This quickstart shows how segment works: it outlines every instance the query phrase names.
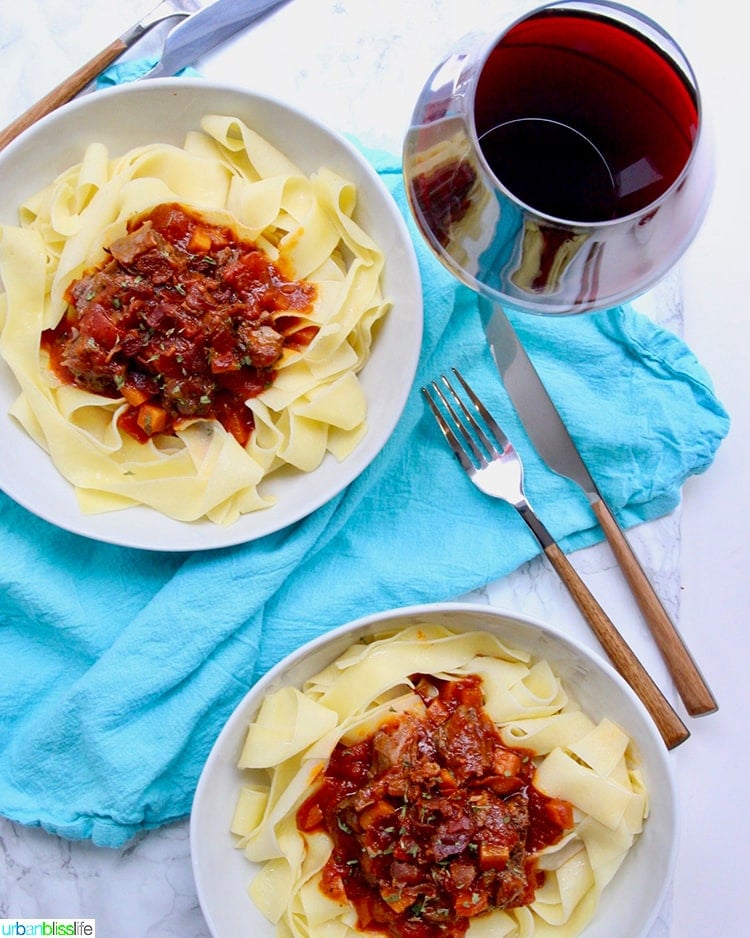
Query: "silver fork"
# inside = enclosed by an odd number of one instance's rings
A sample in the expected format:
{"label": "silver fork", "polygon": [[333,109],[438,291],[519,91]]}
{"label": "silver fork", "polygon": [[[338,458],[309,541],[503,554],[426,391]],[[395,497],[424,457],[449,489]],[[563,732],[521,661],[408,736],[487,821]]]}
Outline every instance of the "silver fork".
{"label": "silver fork", "polygon": [[442,387],[437,381],[431,382],[430,388],[423,387],[422,392],[442,432],[461,465],[473,483],[485,494],[506,501],[516,509],[528,526],[615,667],[639,697],[651,715],[669,749],[674,748],[689,737],[689,731],[573,567],[546,527],[531,508],[524,491],[522,461],[509,440],[487,409],[455,367],[452,371],[472,406],[467,405],[446,376],[441,376]]}

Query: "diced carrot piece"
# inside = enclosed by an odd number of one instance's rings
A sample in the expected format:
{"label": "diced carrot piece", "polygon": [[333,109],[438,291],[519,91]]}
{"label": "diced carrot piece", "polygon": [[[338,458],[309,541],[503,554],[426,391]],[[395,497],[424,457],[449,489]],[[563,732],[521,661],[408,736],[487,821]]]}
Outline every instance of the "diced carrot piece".
{"label": "diced carrot piece", "polygon": [[212,248],[212,240],[211,233],[207,230],[197,226],[192,233],[188,246],[188,250],[192,253],[207,252]]}
{"label": "diced carrot piece", "polygon": [[563,830],[572,828],[574,822],[572,805],[568,802],[561,799],[552,798],[547,801],[545,807],[548,816],[552,822]]}
{"label": "diced carrot piece", "polygon": [[495,773],[509,777],[518,775],[521,769],[522,762],[520,755],[510,750],[500,748],[496,750],[493,761]]}
{"label": "diced carrot piece", "polygon": [[456,897],[454,905],[455,913],[461,917],[472,917],[481,914],[488,908],[489,900],[487,893],[483,891],[472,890],[461,893]]}
{"label": "diced carrot piece", "polygon": [[250,438],[253,426],[250,412],[248,410],[249,420],[244,414],[230,411],[223,416],[222,422],[226,429],[237,441],[244,449]]}
{"label": "diced carrot piece", "polygon": [[127,383],[122,385],[120,391],[123,397],[131,407],[138,407],[150,398],[151,395],[144,389],[135,386]]}
{"label": "diced carrot piece", "polygon": [[381,891],[381,896],[393,912],[398,914],[407,910],[410,906],[414,904],[415,898],[413,895],[404,894],[399,890],[394,890],[391,886],[387,890]]}
{"label": "diced carrot piece", "polygon": [[367,830],[373,826],[376,822],[394,814],[395,809],[392,805],[385,801],[379,801],[364,808],[359,815],[359,820],[363,830]]}
{"label": "diced carrot piece", "polygon": [[444,767],[441,767],[439,775],[439,786],[441,791],[452,791],[458,788],[458,784],[455,777],[451,771]]}
{"label": "diced carrot piece", "polygon": [[146,401],[159,395],[159,385],[157,379],[153,376],[136,371],[131,371],[125,378],[120,388],[120,392],[127,402],[134,408],[136,408]]}
{"label": "diced carrot piece", "polygon": [[500,870],[506,867],[510,854],[510,849],[508,845],[501,845],[482,842],[479,848],[479,866],[481,870]]}
{"label": "diced carrot piece", "polygon": [[139,407],[137,421],[138,426],[149,436],[162,432],[166,429],[168,422],[168,415],[164,408],[152,403],[144,403]]}

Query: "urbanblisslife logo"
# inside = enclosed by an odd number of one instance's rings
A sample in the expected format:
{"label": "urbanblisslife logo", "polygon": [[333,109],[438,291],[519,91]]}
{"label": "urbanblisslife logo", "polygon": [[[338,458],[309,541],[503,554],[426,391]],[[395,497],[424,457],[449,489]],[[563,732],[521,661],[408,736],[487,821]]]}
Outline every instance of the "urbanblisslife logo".
{"label": "urbanblisslife logo", "polygon": [[95,919],[60,919],[56,918],[42,919],[21,919],[5,918],[0,920],[0,936],[21,936],[25,938],[32,936],[50,936],[54,938],[58,936],[80,936],[80,938],[95,938]]}

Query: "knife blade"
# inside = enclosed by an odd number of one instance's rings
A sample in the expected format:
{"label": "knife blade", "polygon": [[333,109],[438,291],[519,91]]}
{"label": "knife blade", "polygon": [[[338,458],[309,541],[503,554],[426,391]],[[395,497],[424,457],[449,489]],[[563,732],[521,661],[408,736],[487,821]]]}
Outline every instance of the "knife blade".
{"label": "knife blade", "polygon": [[590,473],[556,407],[503,308],[481,296],[480,311],[483,327],[499,372],[509,397],[532,443],[540,456],[553,471],[570,479],[582,488],[648,625],[686,708],[691,717],[715,712],[718,708],[716,700],[636,556],[624,533]]}
{"label": "knife blade", "polygon": [[18,117],[0,133],[0,150],[40,119],[72,99],[102,71],[159,24],[171,19],[183,19],[204,7],[206,0],[162,0],[141,19]]}
{"label": "knife blade", "polygon": [[176,25],[167,35],[159,62],[141,78],[153,78],[173,75],[216,46],[227,40],[249,24],[289,0],[215,0],[207,6]]}

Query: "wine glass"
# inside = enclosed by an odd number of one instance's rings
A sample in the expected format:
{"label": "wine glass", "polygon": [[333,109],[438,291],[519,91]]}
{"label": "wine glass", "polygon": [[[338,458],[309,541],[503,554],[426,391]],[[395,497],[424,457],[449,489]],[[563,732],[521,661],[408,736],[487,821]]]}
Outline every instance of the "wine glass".
{"label": "wine glass", "polygon": [[460,279],[484,297],[531,313],[568,314],[611,307],[646,292],[674,266],[697,232],[708,205],[713,181],[713,162],[697,82],[686,56],[663,28],[639,12],[608,0],[562,0],[537,8],[514,22],[498,38],[466,37],[430,76],[417,102],[404,144],[404,174],[410,207],[423,236],[442,262]]}

